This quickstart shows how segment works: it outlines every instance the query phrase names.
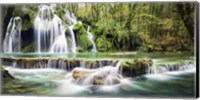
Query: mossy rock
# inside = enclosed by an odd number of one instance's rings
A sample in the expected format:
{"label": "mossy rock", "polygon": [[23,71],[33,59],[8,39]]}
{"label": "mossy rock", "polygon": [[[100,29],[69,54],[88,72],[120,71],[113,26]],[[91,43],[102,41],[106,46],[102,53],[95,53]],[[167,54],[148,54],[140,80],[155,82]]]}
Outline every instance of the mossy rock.
{"label": "mossy rock", "polygon": [[88,38],[86,29],[83,27],[83,24],[78,24],[74,25],[73,31],[75,32],[75,34],[76,42],[80,48],[82,48],[83,51],[89,51],[92,47],[93,46],[92,41]]}
{"label": "mossy rock", "polygon": [[30,44],[26,46],[23,48],[22,47],[22,52],[26,53],[27,52],[33,52],[34,49],[35,51],[34,44],[32,44],[34,43]]}
{"label": "mossy rock", "polygon": [[129,60],[122,62],[121,66],[119,67],[121,67],[123,72],[123,76],[129,77],[133,77],[144,74],[146,73],[147,69],[153,65],[153,61],[149,59],[136,59],[132,60]]}
{"label": "mossy rock", "polygon": [[22,18],[22,31],[28,30],[29,29],[33,27],[34,21],[35,17],[34,19],[36,13],[34,12],[38,9],[37,8],[36,6],[25,5],[21,6],[23,5],[17,5],[15,8],[14,13],[13,11],[13,16],[20,16],[18,17]]}
{"label": "mossy rock", "polygon": [[79,47],[75,50],[78,52],[84,52],[83,48]]}
{"label": "mossy rock", "polygon": [[0,70],[2,74],[3,79],[4,78],[8,78],[12,79],[15,78],[11,75],[10,75],[8,71],[1,66],[0,65]]}

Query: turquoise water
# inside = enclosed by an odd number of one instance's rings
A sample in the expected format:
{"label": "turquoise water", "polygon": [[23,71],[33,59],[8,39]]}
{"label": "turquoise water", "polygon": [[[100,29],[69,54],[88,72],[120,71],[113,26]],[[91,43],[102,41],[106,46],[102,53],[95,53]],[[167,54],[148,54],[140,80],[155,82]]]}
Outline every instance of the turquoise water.
{"label": "turquoise water", "polygon": [[[5,79],[3,83],[3,94],[10,95],[8,94],[17,95],[28,95],[49,96],[91,96],[106,97],[104,96],[111,97],[174,97],[186,97],[191,98],[189,97],[194,97],[195,90],[195,81],[194,77],[195,73],[195,70],[192,71],[188,72],[179,72],[179,74],[168,73],[162,74],[147,75],[139,76],[135,78],[126,79],[132,83],[126,84],[122,84],[114,86],[102,87],[94,87],[96,86],[89,87],[90,91],[87,91],[80,89],[84,87],[81,87],[77,89],[77,87],[66,88],[64,88],[68,86],[68,84],[60,91],[59,87],[64,84],[65,85],[63,81],[63,83],[58,83],[63,79],[53,79],[53,77],[62,77],[62,75],[53,75],[53,73],[44,75],[34,75],[34,74],[27,76],[15,76],[19,78],[12,80]],[[78,90],[73,93],[68,93],[75,90],[69,90],[71,89],[76,89]]]}
{"label": "turquoise water", "polygon": [[[114,85],[110,86],[80,86],[75,84],[71,84],[66,78],[66,75],[70,72],[61,71],[63,70],[47,69],[43,69],[33,70],[29,73],[27,70],[22,73],[14,75],[15,79],[3,79],[2,92],[5,95],[26,95],[49,96],[67,96],[90,97],[146,97],[169,97],[173,98],[175,97],[180,98],[184,97],[189,98],[195,97],[195,81],[196,68],[195,64],[191,68],[183,71],[177,71],[155,74],[147,74],[140,76],[132,78],[125,78],[121,84]],[[145,57],[150,58],[152,57],[155,62],[154,65],[158,67],[166,64],[189,63],[194,63],[195,59],[193,56],[189,56],[185,55],[183,56],[169,55],[165,56],[165,55],[161,56],[161,55],[150,54],[148,55],[140,55],[140,59]],[[119,56],[107,55],[107,58],[112,58],[117,59],[118,57],[121,59],[127,59],[138,58],[137,55],[131,55]],[[105,58],[106,54],[96,54],[94,58]],[[79,54],[78,57],[87,59],[88,54]],[[31,57],[29,53],[27,57]],[[43,57],[47,57],[47,55],[43,55]],[[17,56],[20,57],[22,56]]]}
{"label": "turquoise water", "polygon": [[146,53],[140,52],[136,54],[122,54],[124,53],[117,54],[110,52],[112,53],[71,53],[65,54],[59,53],[55,54],[57,53],[38,53],[40,54],[36,53],[0,53],[0,58],[14,58],[12,57],[17,58],[39,58],[37,57],[42,58],[86,58],[84,59],[90,58],[94,58],[96,59],[101,58],[105,58],[120,59],[124,59],[141,58],[152,58],[156,59],[165,58],[170,58],[172,60],[179,58],[179,59],[183,59],[188,60],[189,55],[190,56],[192,60],[195,57],[191,54],[181,54],[169,53],[171,54],[163,53]]}

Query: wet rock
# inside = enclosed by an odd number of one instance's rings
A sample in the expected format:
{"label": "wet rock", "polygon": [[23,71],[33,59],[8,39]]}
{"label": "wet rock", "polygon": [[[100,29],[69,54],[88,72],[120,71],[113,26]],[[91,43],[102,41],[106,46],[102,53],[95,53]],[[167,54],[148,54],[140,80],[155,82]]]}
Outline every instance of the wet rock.
{"label": "wet rock", "polygon": [[139,75],[146,74],[146,72],[150,66],[151,67],[153,65],[153,61],[149,59],[136,59],[132,60],[128,60],[123,62],[122,63],[120,66],[120,67],[122,71],[123,76],[128,77],[134,77]]}
{"label": "wet rock", "polygon": [[10,75],[8,71],[1,66],[0,67],[1,74],[3,78],[9,78],[13,79],[15,78],[11,75]]}
{"label": "wet rock", "polygon": [[153,65],[153,61],[150,59],[138,59],[122,60],[104,59],[80,59],[78,58],[74,59],[56,58],[2,58],[2,60],[3,64],[7,65],[12,66],[11,64],[16,63],[15,67],[23,68],[27,69],[40,68],[52,68],[65,70],[70,71],[78,67],[83,67],[87,69],[96,69],[101,67],[110,66],[117,67],[117,66],[119,62],[121,63],[120,66],[119,66],[122,72],[123,76],[128,77],[134,77],[140,75],[145,74],[148,68]]}
{"label": "wet rock", "polygon": [[105,79],[101,76],[94,76],[93,79],[93,85],[104,85]]}
{"label": "wet rock", "polygon": [[120,77],[117,75],[108,74],[110,73],[106,71],[104,72],[101,71],[103,70],[100,70],[96,69],[98,70],[86,69],[74,69],[72,73],[72,77],[76,80],[80,80],[84,81],[82,82],[87,81],[87,84],[79,83],[77,84],[84,85],[110,85],[119,84],[120,82]]}
{"label": "wet rock", "polygon": [[74,79],[89,77],[87,76],[94,72],[94,71],[89,70],[75,69],[74,69],[72,73],[73,78],[76,78]]}

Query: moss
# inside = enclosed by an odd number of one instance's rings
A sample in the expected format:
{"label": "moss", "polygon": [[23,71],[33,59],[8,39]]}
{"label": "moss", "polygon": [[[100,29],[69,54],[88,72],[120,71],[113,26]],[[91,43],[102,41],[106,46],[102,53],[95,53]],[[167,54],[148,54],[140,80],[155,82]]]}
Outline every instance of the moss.
{"label": "moss", "polygon": [[149,59],[133,59],[135,60],[130,60],[124,61],[121,65],[121,67],[123,71],[123,75],[129,77],[134,77],[140,75],[145,74],[147,69],[149,69],[147,68],[153,64],[153,61]]}
{"label": "moss", "polygon": [[105,37],[101,37],[97,39],[97,47],[98,51],[101,51],[102,52],[110,50],[112,47],[111,41],[110,43]]}
{"label": "moss", "polygon": [[34,44],[33,43],[26,46],[23,48],[22,47],[22,52],[32,52],[33,49],[34,51]]}
{"label": "moss", "polygon": [[13,16],[20,16],[18,17],[22,18],[22,31],[23,31],[27,30],[33,27],[35,16],[36,12],[35,14],[36,8],[36,6],[32,6],[28,5],[30,6],[22,5],[24,6],[20,5],[16,5],[15,9],[13,13]]}
{"label": "moss", "polygon": [[83,52],[85,51],[81,48],[79,47],[75,50],[78,52]]}
{"label": "moss", "polygon": [[86,29],[84,28],[82,24],[78,24],[74,25],[74,28],[73,29],[75,33],[76,41],[76,42],[80,48],[82,48],[83,51],[89,51],[93,45],[92,44],[91,40],[88,38]]}
{"label": "moss", "polygon": [[0,70],[1,72],[5,70],[2,65],[1,67],[0,65]]}
{"label": "moss", "polygon": [[3,78],[13,79],[14,77],[11,75],[10,74],[6,69],[5,70],[3,66],[0,66],[0,73],[2,73]]}
{"label": "moss", "polygon": [[65,13],[64,9],[60,8],[59,7],[56,11],[56,13],[60,18],[64,18],[63,17]]}

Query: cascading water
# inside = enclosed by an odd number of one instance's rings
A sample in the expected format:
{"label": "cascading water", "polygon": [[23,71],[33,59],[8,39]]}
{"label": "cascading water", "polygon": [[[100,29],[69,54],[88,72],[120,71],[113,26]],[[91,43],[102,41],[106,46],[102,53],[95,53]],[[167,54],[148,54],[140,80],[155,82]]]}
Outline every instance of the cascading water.
{"label": "cascading water", "polygon": [[2,49],[3,47],[3,52],[10,53],[16,52],[20,52],[21,48],[21,23],[22,21],[20,17],[13,17],[15,18],[11,18],[7,28],[6,34],[5,38],[3,42],[3,46]]}
{"label": "cascading water", "polygon": [[74,34],[73,29],[74,25],[72,25],[68,27],[69,32],[71,37],[69,41],[70,41],[69,44],[70,42],[69,46],[71,43],[71,48],[69,48],[71,52],[75,53],[76,51],[76,43]]}
{"label": "cascading water", "polygon": [[54,13],[54,17],[52,21],[52,28],[51,32],[53,33],[50,33],[54,36],[51,37],[52,46],[51,44],[50,52],[55,53],[53,52],[60,53],[67,53],[68,51],[67,41],[65,35],[65,30],[66,30],[62,24],[62,22],[60,18],[55,14]]}
{"label": "cascading water", "polygon": [[93,46],[91,50],[93,52],[97,52],[96,45],[95,44],[93,35],[90,33],[90,26],[88,26],[87,31],[87,35],[91,42],[92,42]]}
{"label": "cascading water", "polygon": [[178,65],[180,66],[174,65],[167,65],[158,67],[154,66],[149,67],[148,71],[147,69],[147,74],[156,74],[170,72],[178,71],[182,71],[190,69],[192,69],[196,66],[193,64],[184,64],[182,65]]}
{"label": "cascading water", "polygon": [[72,76],[74,81],[77,84],[86,86],[91,85],[112,85],[119,84],[123,78],[121,68],[120,70],[120,66],[121,62],[119,62],[114,66],[100,66],[99,68],[95,69],[89,69],[83,66],[86,66],[85,63],[80,64],[81,67],[80,68],[76,68],[72,70],[71,78]]}
{"label": "cascading water", "polygon": [[[40,53],[68,53],[70,52],[75,53],[77,48],[76,45],[75,35],[73,31],[74,25],[78,23],[81,24],[80,20],[79,23],[73,13],[68,12],[70,11],[65,11],[65,16],[64,21],[67,23],[63,23],[63,22],[56,14],[55,6],[41,5],[38,7],[38,11],[34,20],[34,38],[35,48],[35,52]],[[11,19],[9,24],[7,30],[6,36],[3,43],[3,51],[6,52],[10,53],[15,52],[20,52],[21,50],[21,19],[18,17],[16,17]],[[94,42],[94,38],[90,32],[90,27],[88,27],[87,32],[88,37],[92,43],[93,45],[91,51],[93,52],[97,52],[96,46]],[[66,37],[66,31],[68,31],[68,35]],[[68,27],[66,28],[67,25],[63,25],[68,23]]]}
{"label": "cascading water", "polygon": [[69,48],[71,52],[75,53],[76,51],[76,43],[75,36],[73,30],[74,25],[77,23],[76,16],[75,18],[74,14],[67,11],[65,11],[65,16],[67,21],[69,25],[68,29],[70,36],[70,40],[69,41],[71,42],[68,42],[68,45],[72,45],[70,47],[72,48]]}
{"label": "cascading water", "polygon": [[73,13],[68,12],[70,11],[65,10],[65,18],[66,22],[70,25],[73,25],[77,23],[77,20]]}
{"label": "cascading water", "polygon": [[35,41],[36,45],[35,43],[36,48],[36,52],[40,53],[41,52],[48,52],[48,50],[53,41],[49,41],[49,38],[51,38],[51,31],[50,33],[52,24],[51,20],[52,20],[51,14],[51,10],[49,6],[45,5],[40,5],[38,8],[38,12],[34,22]]}
{"label": "cascading water", "polygon": [[60,53],[67,53],[68,51],[67,41],[65,35],[65,30],[66,30],[63,24],[61,19],[53,12],[55,14],[52,14],[52,11],[55,11],[52,8],[46,5],[42,5],[38,7],[40,8],[39,9],[37,15],[35,19],[34,26],[35,30],[35,34],[36,48],[37,48],[36,50],[38,53],[43,52]]}

